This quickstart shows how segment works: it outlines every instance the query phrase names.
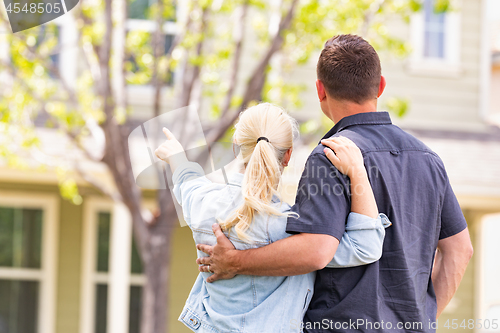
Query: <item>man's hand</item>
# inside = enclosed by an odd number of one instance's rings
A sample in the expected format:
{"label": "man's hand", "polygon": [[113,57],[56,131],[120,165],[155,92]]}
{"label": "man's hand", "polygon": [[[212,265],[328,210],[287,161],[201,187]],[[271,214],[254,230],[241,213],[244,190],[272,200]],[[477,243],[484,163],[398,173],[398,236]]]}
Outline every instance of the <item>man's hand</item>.
{"label": "man's hand", "polygon": [[213,274],[207,278],[207,282],[213,282],[222,279],[228,279],[232,278],[236,275],[235,262],[234,258],[237,252],[234,246],[229,239],[225,236],[220,227],[217,223],[213,223],[212,229],[217,239],[217,245],[212,246],[201,244],[196,245],[197,249],[209,255],[208,257],[201,257],[196,260],[197,264],[202,265],[198,267],[200,272],[208,272]]}

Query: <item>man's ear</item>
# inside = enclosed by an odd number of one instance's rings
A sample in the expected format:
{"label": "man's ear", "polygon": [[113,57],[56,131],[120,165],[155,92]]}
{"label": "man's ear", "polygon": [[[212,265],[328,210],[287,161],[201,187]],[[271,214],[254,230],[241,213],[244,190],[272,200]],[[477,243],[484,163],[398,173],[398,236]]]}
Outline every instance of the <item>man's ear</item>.
{"label": "man's ear", "polygon": [[316,85],[318,97],[320,102],[322,102],[326,97],[326,91],[323,83],[318,79],[317,81],[316,79]]}
{"label": "man's ear", "polygon": [[378,94],[377,98],[379,98],[382,94],[384,92],[386,85],[386,80],[384,76],[381,76],[381,80],[380,81]]}
{"label": "man's ear", "polygon": [[293,146],[286,151],[286,152],[283,158],[282,165],[285,167],[287,167],[289,162],[291,158],[292,150],[293,152]]}

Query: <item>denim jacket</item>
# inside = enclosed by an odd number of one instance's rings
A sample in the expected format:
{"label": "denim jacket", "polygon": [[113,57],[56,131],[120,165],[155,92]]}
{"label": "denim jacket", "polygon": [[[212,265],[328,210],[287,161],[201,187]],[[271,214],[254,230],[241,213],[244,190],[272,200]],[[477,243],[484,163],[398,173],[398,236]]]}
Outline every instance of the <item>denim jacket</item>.
{"label": "denim jacket", "polygon": [[[302,332],[302,319],[311,299],[316,272],[295,276],[260,276],[238,275],[231,279],[207,283],[206,279],[211,273],[200,273],[197,278],[179,318],[186,326],[195,332],[233,333],[280,332]],[[196,244],[216,245],[216,240],[211,228],[212,224],[229,216],[243,201],[241,187],[243,174],[237,173],[229,175],[227,184],[213,183],[204,176],[203,170],[197,163],[189,162],[182,165],[173,173],[174,195],[182,207],[185,219],[192,232]],[[376,219],[351,212],[348,218],[345,233],[331,262],[327,267],[357,266],[372,263],[380,258],[385,229],[390,223],[383,213]],[[291,235],[285,232],[287,220],[286,216],[256,214],[247,233],[251,241],[241,241],[234,232],[225,233],[238,250],[261,247]],[[290,211],[290,206],[276,198],[272,198],[272,205],[281,212]],[[198,256],[207,256],[203,252],[197,251]]]}

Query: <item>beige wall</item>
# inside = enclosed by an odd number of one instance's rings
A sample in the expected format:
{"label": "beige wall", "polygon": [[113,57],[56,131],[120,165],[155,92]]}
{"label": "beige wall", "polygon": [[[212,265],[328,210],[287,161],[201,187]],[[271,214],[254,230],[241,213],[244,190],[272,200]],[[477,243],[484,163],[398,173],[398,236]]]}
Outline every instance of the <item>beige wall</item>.
{"label": "beige wall", "polygon": [[[400,126],[416,128],[431,128],[451,130],[469,130],[480,131],[485,129],[479,110],[480,98],[480,74],[481,40],[481,1],[473,0],[458,0],[458,4],[461,9],[460,22],[460,72],[456,75],[448,75],[410,70],[411,57],[401,59],[383,52],[380,53],[382,64],[382,71],[387,80],[387,87],[379,102],[378,110],[385,110],[387,100],[393,97],[406,98],[410,100],[410,111],[402,118],[393,117],[394,122]],[[307,85],[307,91],[300,96],[305,106],[297,114],[298,118],[305,119],[318,118],[321,114],[316,95],[314,83],[316,78],[315,68],[318,55],[313,55],[307,65],[295,69],[286,75],[287,82],[302,83]],[[387,25],[390,34],[411,43],[411,26],[400,21],[389,21]]]}
{"label": "beige wall", "polygon": [[80,302],[81,255],[82,245],[82,227],[83,211],[82,206],[76,206],[66,200],[61,200],[59,235],[59,257],[58,280],[56,333],[78,332],[79,328]]}
{"label": "beige wall", "polygon": [[191,230],[187,227],[180,227],[175,230],[173,239],[172,260],[171,264],[169,301],[170,307],[169,312],[169,333],[187,333],[192,331],[177,320],[181,312],[186,300],[198,274],[196,259],[197,258],[195,244],[193,239]]}
{"label": "beige wall", "polygon": [[[460,38],[461,46],[461,70],[457,77],[435,75],[428,73],[422,74],[409,70],[410,60],[401,61],[387,56],[383,56],[383,70],[388,82],[386,91],[381,100],[382,106],[389,97],[401,97],[408,98],[411,103],[410,110],[404,118],[395,120],[397,124],[408,127],[431,128],[440,128],[448,130],[479,130],[483,129],[479,108],[480,88],[480,64],[481,39],[477,36],[481,36],[481,1],[473,0],[458,1],[461,6]],[[400,36],[410,41],[410,29],[402,27]]]}
{"label": "beige wall", "polygon": [[498,64],[492,68],[491,84],[490,89],[490,114],[492,114],[500,116],[500,64]]}

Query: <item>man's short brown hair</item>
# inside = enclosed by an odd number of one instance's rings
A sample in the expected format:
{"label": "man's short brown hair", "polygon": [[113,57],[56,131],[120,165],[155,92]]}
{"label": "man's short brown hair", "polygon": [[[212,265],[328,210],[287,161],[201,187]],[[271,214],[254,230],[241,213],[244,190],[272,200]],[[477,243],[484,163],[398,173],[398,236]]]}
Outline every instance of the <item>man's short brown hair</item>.
{"label": "man's short brown hair", "polygon": [[332,97],[338,100],[345,100],[354,102],[361,104],[368,100],[377,98],[381,75],[381,67],[378,55],[372,46],[360,36],[346,34],[333,37],[326,42],[324,48],[321,53],[317,66],[317,77],[324,85],[327,93]]}

